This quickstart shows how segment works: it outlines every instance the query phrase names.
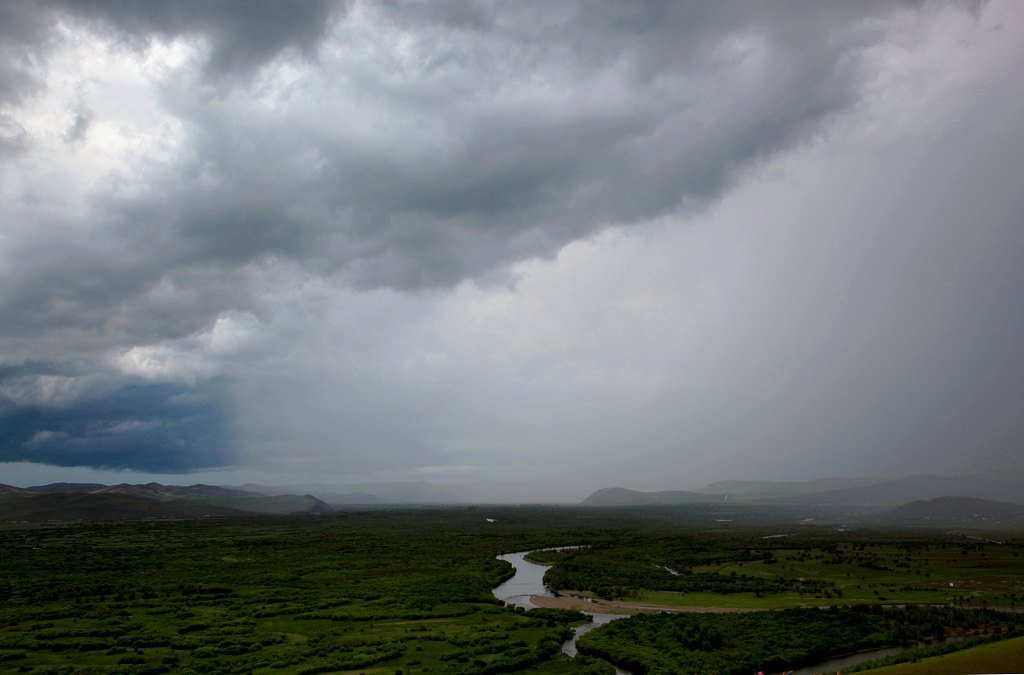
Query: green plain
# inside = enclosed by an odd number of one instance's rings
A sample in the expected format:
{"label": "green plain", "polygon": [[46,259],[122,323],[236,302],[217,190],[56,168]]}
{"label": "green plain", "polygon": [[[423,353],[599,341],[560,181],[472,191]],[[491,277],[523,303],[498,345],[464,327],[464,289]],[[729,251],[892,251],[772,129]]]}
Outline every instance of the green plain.
{"label": "green plain", "polygon": [[[954,532],[867,530],[851,534],[811,527],[785,539],[765,538],[778,528],[763,524],[710,529],[703,520],[638,511],[620,512],[548,507],[468,507],[360,510],[312,516],[35,526],[7,525],[0,530],[0,672],[65,673],[499,673],[612,673],[599,648],[613,632],[602,628],[589,634],[593,657],[570,660],[558,649],[580,617],[572,612],[519,612],[496,601],[490,590],[512,574],[508,564],[495,559],[499,553],[569,545],[586,548],[541,554],[557,587],[652,604],[771,609],[841,605],[926,603],[1010,607],[1024,601],[1023,541],[1013,536],[996,543]],[[705,623],[699,641],[684,623],[676,627],[697,642],[729,633],[727,623]],[[723,622],[743,614],[720,615]]]}
{"label": "green plain", "polygon": [[863,671],[872,675],[916,675],[924,672],[930,675],[962,675],[966,673],[1020,673],[1024,668],[1024,638],[1015,638],[1004,641],[972,648],[946,655],[928,658],[912,663],[906,663]]}

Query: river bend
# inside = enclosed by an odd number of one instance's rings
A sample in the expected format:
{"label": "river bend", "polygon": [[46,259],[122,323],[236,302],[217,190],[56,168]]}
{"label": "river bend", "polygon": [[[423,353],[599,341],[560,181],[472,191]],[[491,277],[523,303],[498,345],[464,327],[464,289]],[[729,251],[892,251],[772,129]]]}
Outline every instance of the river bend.
{"label": "river bend", "polygon": [[[515,570],[515,575],[511,578],[493,589],[492,593],[503,602],[529,610],[537,607],[530,599],[535,596],[554,597],[553,593],[544,585],[543,578],[548,566],[526,561],[526,556],[536,551],[523,551],[499,555],[497,559],[511,563]],[[575,657],[578,652],[576,642],[580,636],[615,619],[625,618],[629,615],[586,612],[591,619],[588,623],[575,627],[573,638],[562,644],[561,650],[570,657]],[[631,673],[616,666],[616,675],[631,675]],[[540,550],[562,550],[575,547],[554,547]]]}

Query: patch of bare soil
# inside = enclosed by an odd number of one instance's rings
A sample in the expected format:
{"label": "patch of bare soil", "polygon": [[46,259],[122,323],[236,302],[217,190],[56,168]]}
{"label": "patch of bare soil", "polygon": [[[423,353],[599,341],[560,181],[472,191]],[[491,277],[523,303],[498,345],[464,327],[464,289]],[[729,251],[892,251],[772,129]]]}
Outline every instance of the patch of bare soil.
{"label": "patch of bare soil", "polygon": [[532,596],[531,601],[536,607],[559,609],[573,609],[593,613],[618,614],[633,614],[643,612],[659,612],[663,611],[676,612],[711,613],[731,613],[757,611],[757,609],[676,605],[656,605],[598,599],[569,592],[561,592],[557,597],[539,596]]}

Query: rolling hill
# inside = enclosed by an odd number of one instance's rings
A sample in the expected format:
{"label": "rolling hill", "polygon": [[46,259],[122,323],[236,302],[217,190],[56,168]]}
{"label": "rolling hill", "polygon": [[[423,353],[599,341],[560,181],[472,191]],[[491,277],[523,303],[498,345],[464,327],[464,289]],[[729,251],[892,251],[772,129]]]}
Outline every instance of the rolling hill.
{"label": "rolling hill", "polygon": [[890,509],[915,501],[952,496],[1000,501],[1015,504],[1024,504],[1024,473],[1011,470],[953,476],[918,474],[891,479],[833,478],[806,481],[786,482],[732,480],[711,483],[693,491],[674,490],[655,492],[645,492],[616,487],[599,489],[582,501],[587,506],[622,506],[715,503],[724,502],[775,505],[839,507],[865,507],[877,509]]}
{"label": "rolling hill", "polygon": [[827,478],[815,480],[782,482],[739,480],[728,480],[712,483],[697,489],[698,493],[720,495],[728,494],[731,499],[751,500],[809,494],[838,490],[865,487],[882,482],[878,479],[862,478]]}
{"label": "rolling hill", "polygon": [[686,491],[671,491],[649,492],[636,491],[618,487],[598,489],[581,502],[582,506],[601,507],[691,504],[715,502],[719,502],[724,499],[724,495],[712,495]]}
{"label": "rolling hill", "polygon": [[933,499],[914,501],[877,515],[873,520],[881,523],[907,525],[923,525],[949,527],[960,526],[986,527],[997,526],[1018,526],[1024,523],[1024,505],[1020,504],[970,497],[946,496]]}
{"label": "rolling hill", "polygon": [[330,506],[314,496],[289,494],[263,495],[242,490],[209,485],[173,486],[152,482],[145,484],[129,484],[107,485],[58,483],[27,488],[0,485],[0,521],[53,521],[134,520],[153,518],[186,518],[239,516],[256,514],[275,515],[326,513],[331,510]]}
{"label": "rolling hill", "polygon": [[1006,474],[974,474],[958,477],[918,474],[862,486],[797,495],[790,495],[763,499],[765,503],[832,505],[854,505],[890,508],[918,500],[928,500],[952,495],[1019,503],[1024,503],[1024,482]]}
{"label": "rolling hill", "polygon": [[4,501],[0,507],[0,520],[8,522],[53,522],[108,521],[161,519],[189,519],[213,517],[233,517],[251,515],[239,510],[208,504],[186,501],[163,502],[124,494],[108,493],[100,494],[77,492],[47,492]]}
{"label": "rolling hill", "polygon": [[163,485],[158,483],[150,483],[141,485],[123,484],[104,487],[93,491],[93,494],[118,493],[161,501],[188,500],[221,506],[242,511],[265,514],[323,513],[331,510],[330,506],[321,500],[311,495],[278,494],[274,495],[265,495],[237,489],[199,484],[188,486]]}

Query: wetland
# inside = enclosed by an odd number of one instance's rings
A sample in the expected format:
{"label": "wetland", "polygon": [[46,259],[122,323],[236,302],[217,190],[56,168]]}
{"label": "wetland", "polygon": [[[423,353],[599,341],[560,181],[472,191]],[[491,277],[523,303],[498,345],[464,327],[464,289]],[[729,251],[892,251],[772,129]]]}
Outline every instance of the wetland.
{"label": "wetland", "polygon": [[[1012,611],[1024,596],[1020,560],[1024,539],[1012,533],[869,530],[840,532],[824,526],[805,527],[792,537],[764,539],[777,527],[757,522],[714,523],[688,510],[604,510],[545,507],[362,509],[316,516],[32,526],[12,524],[0,530],[0,671],[46,673],[323,673],[615,673],[617,667],[636,673],[678,672],[683,668],[720,673],[810,665],[859,651],[951,637],[1013,639],[1024,626],[1024,616]],[[531,551],[530,560],[542,566],[547,607],[506,605],[494,592],[516,575],[512,564],[497,557],[510,551]],[[580,635],[574,659],[564,649],[595,608],[608,606],[628,616]],[[542,551],[569,543],[584,547]],[[529,590],[518,595],[540,600]]]}

